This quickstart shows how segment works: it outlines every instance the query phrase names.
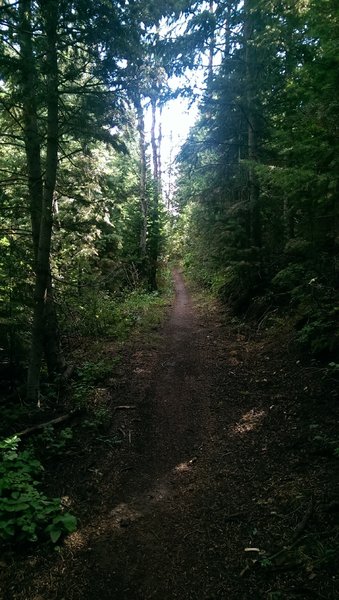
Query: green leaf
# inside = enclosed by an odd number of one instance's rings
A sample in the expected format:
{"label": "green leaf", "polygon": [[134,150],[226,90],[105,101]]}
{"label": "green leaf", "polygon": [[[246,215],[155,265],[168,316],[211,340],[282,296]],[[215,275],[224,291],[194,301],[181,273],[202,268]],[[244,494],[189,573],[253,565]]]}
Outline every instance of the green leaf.
{"label": "green leaf", "polygon": [[7,504],[3,507],[5,511],[12,512],[19,512],[27,510],[29,508],[29,504],[25,503],[16,503],[12,504]]}
{"label": "green leaf", "polygon": [[66,514],[62,516],[62,522],[64,526],[68,532],[72,532],[76,530],[77,526],[77,521],[76,517],[75,517],[69,513],[64,513]]}
{"label": "green leaf", "polygon": [[62,532],[61,529],[51,528],[49,531],[51,541],[53,542],[51,543],[56,543],[60,537]]}

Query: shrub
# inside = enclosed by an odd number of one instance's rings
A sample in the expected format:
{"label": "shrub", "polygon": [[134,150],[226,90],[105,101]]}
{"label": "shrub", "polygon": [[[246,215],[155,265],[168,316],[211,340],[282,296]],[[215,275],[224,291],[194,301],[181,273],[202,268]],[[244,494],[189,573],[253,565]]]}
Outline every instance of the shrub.
{"label": "shrub", "polygon": [[222,276],[219,276],[214,286],[213,291],[219,295],[223,301],[228,300],[235,311],[240,312],[247,309],[250,301],[259,288],[259,282],[260,280],[258,266],[245,261],[240,261],[229,266],[223,271]]}
{"label": "shrub", "polygon": [[52,425],[48,425],[43,428],[41,433],[35,435],[32,439],[30,447],[33,453],[33,447],[35,453],[38,456],[42,455],[45,457],[54,457],[63,455],[70,440],[73,440],[73,432],[70,427],[64,428],[60,431],[56,431]]}
{"label": "shrub", "polygon": [[37,479],[43,470],[41,463],[35,457],[31,450],[18,451],[18,447],[20,440],[17,436],[0,441],[0,540],[7,542],[35,542],[40,538],[48,536],[54,544],[62,534],[74,531],[76,527],[76,518],[68,512],[62,512],[61,502],[59,498],[48,499],[38,488],[40,484]]}
{"label": "shrub", "polygon": [[316,355],[324,353],[333,354],[338,348],[339,344],[339,340],[337,328],[337,323],[338,309],[334,308],[330,309],[324,305],[324,308],[318,308],[308,313],[306,323],[302,323],[302,326],[297,336],[297,340],[302,348],[310,350],[311,354]]}
{"label": "shrub", "polygon": [[290,292],[302,283],[304,282],[305,276],[304,270],[302,266],[295,264],[291,264],[286,267],[280,271],[276,274],[272,281],[273,286],[280,291],[285,292]]}

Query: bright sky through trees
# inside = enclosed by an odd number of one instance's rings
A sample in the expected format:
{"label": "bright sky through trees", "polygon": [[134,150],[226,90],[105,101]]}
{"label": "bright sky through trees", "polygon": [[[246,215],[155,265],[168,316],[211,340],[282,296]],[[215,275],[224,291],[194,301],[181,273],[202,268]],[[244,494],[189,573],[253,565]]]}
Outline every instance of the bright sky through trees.
{"label": "bright sky through trees", "polygon": [[[190,128],[193,126],[198,114],[198,107],[196,101],[191,105],[190,101],[185,98],[177,98],[167,102],[163,108],[161,118],[162,138],[161,151],[162,177],[165,195],[167,200],[172,196],[174,190],[175,176],[175,158],[188,135]],[[146,112],[146,120],[145,118],[147,142],[150,143],[151,118],[151,112],[150,108]]]}
{"label": "bright sky through trees", "polygon": [[162,114],[162,133],[163,137],[162,146],[162,173],[164,189],[167,199],[171,197],[174,189],[175,177],[175,158],[186,138],[197,117],[197,104],[195,103],[190,107],[188,99],[178,98],[168,102],[164,108]]}

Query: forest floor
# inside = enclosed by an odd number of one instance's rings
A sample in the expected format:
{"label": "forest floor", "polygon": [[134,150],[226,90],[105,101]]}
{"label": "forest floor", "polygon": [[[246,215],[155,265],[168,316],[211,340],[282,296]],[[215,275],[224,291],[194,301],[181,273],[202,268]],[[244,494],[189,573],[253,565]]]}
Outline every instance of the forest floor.
{"label": "forest floor", "polygon": [[[0,561],[3,597],[7,600],[234,600],[286,600],[316,598],[339,599],[339,538],[338,439],[338,401],[333,380],[318,365],[302,363],[289,347],[288,336],[277,337],[264,330],[264,325],[236,327],[217,305],[203,300],[199,294],[190,296],[179,272],[175,272],[176,297],[165,324],[147,337],[135,338],[125,347],[123,361],[112,367],[112,375],[97,392],[106,397],[112,417],[104,435],[87,442],[85,438],[66,457],[54,462],[49,486],[79,518],[78,530],[67,537],[57,552],[43,547],[18,554],[6,553]],[[107,346],[106,355],[114,350]]]}

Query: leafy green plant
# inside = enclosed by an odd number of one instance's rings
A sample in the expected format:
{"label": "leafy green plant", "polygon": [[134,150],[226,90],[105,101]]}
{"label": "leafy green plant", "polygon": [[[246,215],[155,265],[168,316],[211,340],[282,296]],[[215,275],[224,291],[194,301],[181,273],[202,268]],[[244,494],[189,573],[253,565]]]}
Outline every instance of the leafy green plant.
{"label": "leafy green plant", "polygon": [[76,518],[68,512],[63,513],[60,498],[49,499],[38,489],[40,484],[37,479],[43,470],[41,463],[35,457],[32,450],[19,451],[18,447],[20,440],[17,436],[0,441],[0,540],[7,542],[34,542],[47,535],[54,544],[62,534],[74,531],[77,525]]}
{"label": "leafy green plant", "polygon": [[260,561],[260,565],[264,568],[266,568],[271,567],[273,563],[272,562],[268,557],[263,557]]}
{"label": "leafy green plant", "polygon": [[96,362],[90,361],[85,362],[78,370],[78,380],[73,384],[72,391],[72,395],[75,402],[80,406],[86,406],[88,397],[97,384],[101,383],[111,375],[113,365],[118,363],[121,357],[117,356],[108,361],[106,360],[101,360]]}
{"label": "leafy green plant", "polygon": [[114,357],[108,361],[106,360],[102,360],[95,362],[89,361],[84,363],[78,371],[79,379],[85,384],[92,386],[102,381],[111,374],[112,366],[117,363],[120,359],[120,357]]}
{"label": "leafy green plant", "polygon": [[32,443],[30,447],[39,453],[42,451],[44,455],[55,456],[63,454],[68,443],[73,437],[73,430],[69,427],[65,428],[58,432],[54,429],[53,424],[45,427],[41,433],[34,436]]}
{"label": "leafy green plant", "polygon": [[112,437],[100,435],[98,435],[96,439],[103,444],[107,445],[109,447],[113,447],[121,445],[123,441],[122,438],[116,435]]}
{"label": "leafy green plant", "polygon": [[298,310],[301,316],[300,320],[302,324],[297,336],[297,341],[302,348],[308,350],[315,355],[323,353],[334,353],[338,347],[339,343],[337,328],[337,324],[338,308],[331,305],[324,301],[321,306],[315,306],[304,296]]}
{"label": "leafy green plant", "polygon": [[272,280],[273,287],[279,291],[289,292],[299,286],[301,281],[303,281],[305,276],[304,268],[300,265],[296,264],[291,264],[286,267],[277,273]]}
{"label": "leafy green plant", "polygon": [[328,364],[327,373],[328,375],[337,376],[339,375],[339,364],[333,361]]}
{"label": "leafy green plant", "polygon": [[111,420],[111,414],[108,408],[104,406],[102,406],[90,412],[89,417],[82,422],[82,425],[84,428],[96,431],[100,429],[105,428],[108,426]]}
{"label": "leafy green plant", "polygon": [[336,440],[332,439],[327,435],[320,432],[312,438],[312,440],[316,446],[319,451],[339,458],[339,441],[337,438]]}

